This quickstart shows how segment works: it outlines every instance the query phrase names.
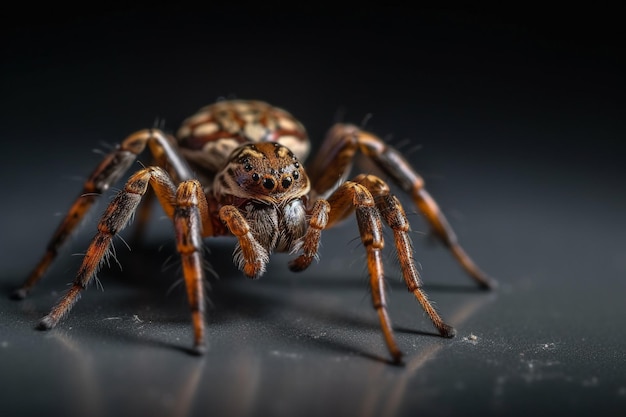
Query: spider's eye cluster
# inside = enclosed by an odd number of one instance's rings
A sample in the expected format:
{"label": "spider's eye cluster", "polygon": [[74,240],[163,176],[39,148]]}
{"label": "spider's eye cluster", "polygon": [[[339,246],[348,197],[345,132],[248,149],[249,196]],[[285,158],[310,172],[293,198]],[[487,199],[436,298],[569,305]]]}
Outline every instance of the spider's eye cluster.
{"label": "spider's eye cluster", "polygon": [[297,168],[292,170],[282,168],[278,170],[271,169],[267,174],[259,174],[259,172],[253,172],[250,175],[252,182],[261,186],[268,191],[275,191],[278,187],[279,191],[285,191],[291,187],[301,176]]}
{"label": "spider's eye cluster", "polygon": [[[283,145],[273,142],[263,142],[259,143],[251,143],[244,145],[237,150],[232,157],[229,168],[224,170],[222,175],[231,177],[241,190],[248,193],[263,195],[275,194],[279,195],[286,193],[290,195],[308,192],[309,184],[300,162],[293,152]],[[218,181],[224,177],[217,176]]]}

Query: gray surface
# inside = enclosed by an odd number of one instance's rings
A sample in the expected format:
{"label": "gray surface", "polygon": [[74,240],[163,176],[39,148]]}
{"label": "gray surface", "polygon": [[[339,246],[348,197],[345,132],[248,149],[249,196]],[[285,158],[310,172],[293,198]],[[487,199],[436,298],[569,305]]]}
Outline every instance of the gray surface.
{"label": "gray surface", "polygon": [[[161,10],[148,16],[137,11],[57,20],[40,27],[25,19],[10,26],[3,77],[2,125],[12,145],[0,154],[4,197],[0,271],[5,294],[22,281],[37,260],[63,212],[98,159],[90,150],[115,141],[163,116],[171,130],[188,114],[220,95],[261,98],[290,109],[305,122],[314,138],[319,138],[342,107],[348,120],[359,123],[369,111],[375,114],[367,126],[399,145],[408,137],[404,150],[420,144],[421,149],[408,154],[450,219],[468,253],[501,284],[497,292],[478,292],[445,250],[430,241],[422,216],[413,213],[414,239],[428,293],[446,319],[459,330],[456,339],[440,339],[402,283],[388,250],[390,312],[405,361],[404,367],[391,366],[369,298],[363,254],[353,222],[325,234],[320,262],[298,276],[287,271],[287,256],[275,256],[264,278],[249,282],[231,264],[232,241],[211,242],[208,258],[221,279],[210,278],[213,307],[207,314],[210,349],[204,358],[190,357],[191,323],[176,261],[166,261],[174,252],[169,223],[157,217],[143,243],[129,252],[121,241],[116,244],[122,271],[115,265],[98,274],[105,291],[90,287],[69,316],[55,331],[39,332],[33,328],[72,279],[85,248],[107,195],[30,298],[17,303],[0,296],[0,414],[4,416],[51,415],[84,416],[287,415],[530,415],[621,415],[626,407],[626,337],[623,330],[626,263],[624,169],[620,144],[626,132],[623,116],[624,69],[611,25],[593,26],[589,32],[572,32],[574,24],[555,27],[523,16],[426,12],[415,22],[399,14],[361,14],[353,27],[322,15],[287,24],[276,16],[265,25],[255,27],[257,16],[245,15],[241,27],[250,27],[214,50],[201,54],[208,37],[223,33],[227,26],[203,27],[198,16]],[[316,27],[336,23],[334,36],[320,37]],[[168,17],[170,33],[147,31]],[[269,43],[267,49],[249,46],[250,38]],[[266,50],[282,51],[281,59],[267,60]],[[358,32],[359,22],[382,32]]]}

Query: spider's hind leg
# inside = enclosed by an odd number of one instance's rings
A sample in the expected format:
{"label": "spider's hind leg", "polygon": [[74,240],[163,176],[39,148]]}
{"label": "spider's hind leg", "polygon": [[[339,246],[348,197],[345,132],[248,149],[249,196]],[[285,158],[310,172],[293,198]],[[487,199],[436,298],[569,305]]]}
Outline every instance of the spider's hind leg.
{"label": "spider's hind leg", "polygon": [[190,170],[185,162],[178,154],[173,144],[173,140],[158,129],[144,129],[129,135],[117,148],[107,155],[103,159],[84,183],[82,191],[76,199],[50,239],[43,256],[39,262],[22,285],[11,294],[12,298],[23,299],[40,280],[53,262],[61,248],[93,205],[100,194],[104,192],[120,178],[148,145],[157,165],[166,166],[176,175],[178,182],[191,178]]}
{"label": "spider's hind leg", "polygon": [[104,159],[96,168],[85,182],[82,190],[48,242],[45,253],[39,262],[22,285],[11,293],[13,299],[23,299],[43,276],[57,256],[59,250],[95,203],[98,196],[116,182],[120,177],[136,159],[137,155],[134,148],[126,148],[121,146],[107,155]]}
{"label": "spider's hind leg", "polygon": [[341,124],[336,124],[330,130],[322,146],[321,150],[310,166],[309,172],[314,192],[322,196],[337,183],[338,175],[347,173],[357,151],[359,151],[371,160],[396,184],[405,192],[409,194],[417,207],[427,220],[435,234],[446,246],[464,269],[475,281],[481,288],[488,289],[493,288],[497,285],[496,281],[484,273],[467,254],[460,244],[452,228],[436,202],[425,189],[423,179],[397,150],[386,144],[380,138],[353,125]]}
{"label": "spider's hind leg", "polygon": [[385,144],[380,138],[367,132],[359,131],[358,136],[359,147],[363,153],[373,160],[387,175],[407,193],[411,196],[417,207],[426,218],[435,233],[449,250],[465,270],[476,282],[481,288],[486,289],[494,288],[497,284],[495,280],[485,274],[468,255],[459,243],[456,235],[436,202],[427,191],[424,186],[424,180],[411,166],[401,154],[394,148]]}

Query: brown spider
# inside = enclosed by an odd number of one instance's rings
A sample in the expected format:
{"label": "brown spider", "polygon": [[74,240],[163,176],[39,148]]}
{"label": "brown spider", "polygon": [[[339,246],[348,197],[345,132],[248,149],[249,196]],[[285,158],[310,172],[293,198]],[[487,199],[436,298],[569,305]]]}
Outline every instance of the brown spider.
{"label": "brown spider", "polygon": [[367,156],[404,191],[408,193],[434,230],[468,273],[483,288],[491,288],[495,283],[480,270],[463,250],[438,206],[424,188],[424,181],[398,152],[374,135],[349,124],[336,124],[329,131],[319,153],[305,171],[301,163],[309,152],[309,143],[304,127],[288,112],[260,101],[226,100],[207,106],[185,121],[178,132],[177,139],[157,129],[145,129],[132,134],[104,158],[85,183],[82,191],[52,237],[42,259],[22,286],[13,293],[16,298],[23,298],[40,279],[56,256],[58,250],[100,194],[123,175],[147,145],[155,163],[134,173],[104,212],[72,287],[39,323],[39,329],[51,329],[70,311],[109,253],[113,237],[127,225],[150,186],[173,223],[191,310],[194,334],[193,352],[200,354],[205,350],[203,271],[201,256],[204,237],[234,235],[238,241],[234,253],[234,262],[249,278],[259,278],[264,272],[271,252],[298,253],[289,265],[292,271],[303,271],[316,258],[322,230],[330,228],[355,212],[361,239],[366,251],[373,305],[377,312],[386,344],[394,361],[400,361],[402,354],[397,345],[386,308],[382,257],[383,241],[383,221],[391,228],[404,280],[443,337],[453,337],[456,330],[441,319],[424,292],[414,258],[407,217],[398,199],[390,193],[388,185],[377,176],[360,174],[350,181],[345,181],[357,150]]}

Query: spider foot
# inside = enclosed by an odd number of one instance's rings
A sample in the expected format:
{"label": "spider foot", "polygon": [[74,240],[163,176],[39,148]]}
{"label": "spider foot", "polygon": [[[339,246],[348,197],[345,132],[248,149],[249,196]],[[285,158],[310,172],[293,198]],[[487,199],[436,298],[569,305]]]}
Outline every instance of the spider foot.
{"label": "spider foot", "polygon": [[313,258],[311,257],[306,257],[305,255],[301,255],[289,262],[288,266],[291,271],[294,272],[299,272],[303,271],[308,268],[311,263]]}
{"label": "spider foot", "polygon": [[395,365],[404,365],[403,358],[403,353],[399,350],[396,348],[390,350],[391,356],[392,356],[391,363]]}
{"label": "spider foot", "polygon": [[234,262],[238,267],[248,278],[257,279],[261,277],[266,272],[266,265],[269,261],[269,252],[255,241],[252,242],[254,248],[253,252],[254,256],[250,254],[245,254],[240,245],[239,244],[234,253]]}
{"label": "spider foot", "polygon": [[26,297],[28,293],[28,289],[24,288],[18,288],[11,292],[10,297],[11,299],[18,300],[22,300]]}
{"label": "spider foot", "polygon": [[456,329],[452,326],[443,323],[441,327],[438,329],[441,336],[445,338],[452,338],[456,336]]}
{"label": "spider foot", "polygon": [[206,353],[207,349],[207,347],[205,343],[200,343],[202,344],[197,344],[193,346],[190,350],[190,354],[197,356],[202,356]]}
{"label": "spider foot", "polygon": [[478,282],[479,284],[480,289],[487,290],[494,290],[498,288],[498,282],[494,279],[490,277],[486,276],[485,276]]}
{"label": "spider foot", "polygon": [[261,277],[265,272],[265,264],[257,263],[247,263],[242,267],[242,271],[245,275],[247,277],[251,279],[257,279]]}
{"label": "spider foot", "polygon": [[481,290],[492,290],[497,288],[498,284],[496,280],[486,274],[478,267],[458,244],[454,243],[449,246],[455,258],[459,261],[461,265],[474,280]]}
{"label": "spider foot", "polygon": [[37,326],[37,330],[49,330],[55,327],[57,323],[57,321],[53,319],[49,314],[41,319]]}
{"label": "spider foot", "polygon": [[404,361],[402,356],[400,357],[394,357],[389,361],[387,362],[391,365],[395,366],[402,367],[406,365]]}

